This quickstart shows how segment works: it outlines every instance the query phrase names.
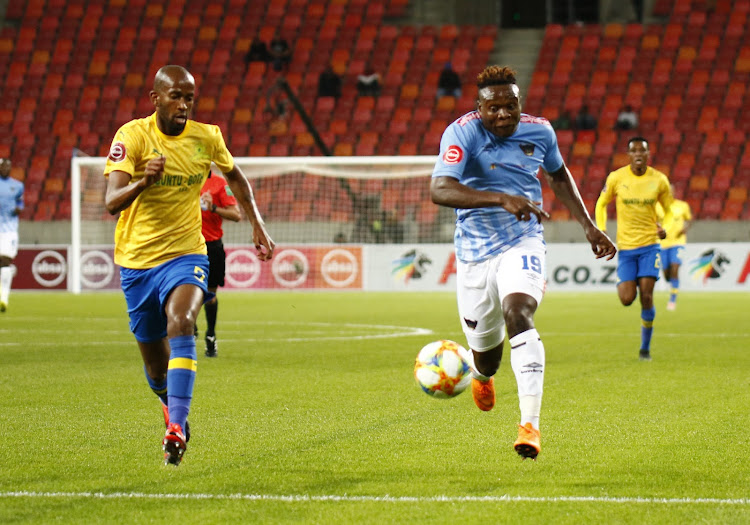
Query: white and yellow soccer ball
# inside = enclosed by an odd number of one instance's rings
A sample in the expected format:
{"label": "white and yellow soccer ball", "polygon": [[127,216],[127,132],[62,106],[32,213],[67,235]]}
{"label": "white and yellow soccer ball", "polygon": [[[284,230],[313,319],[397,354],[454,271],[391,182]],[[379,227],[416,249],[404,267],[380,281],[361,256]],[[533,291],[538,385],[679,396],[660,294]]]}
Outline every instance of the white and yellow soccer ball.
{"label": "white and yellow soccer ball", "polygon": [[456,342],[448,340],[439,340],[427,344],[419,352],[415,362],[414,373],[417,384],[425,393],[436,398],[445,399],[455,397],[466,389],[471,381],[471,367],[461,354],[467,351]]}

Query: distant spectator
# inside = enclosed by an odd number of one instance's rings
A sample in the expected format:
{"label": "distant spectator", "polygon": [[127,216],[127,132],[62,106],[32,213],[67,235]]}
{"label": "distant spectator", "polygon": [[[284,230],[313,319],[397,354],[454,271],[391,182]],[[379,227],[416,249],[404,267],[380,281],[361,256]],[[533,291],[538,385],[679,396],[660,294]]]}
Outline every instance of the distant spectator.
{"label": "distant spectator", "polygon": [[567,111],[563,111],[559,116],[559,117],[551,122],[552,125],[555,130],[567,130],[571,129],[572,125],[572,119],[570,113]]}
{"label": "distant spectator", "polygon": [[341,94],[342,81],[340,76],[333,70],[332,66],[329,65],[319,76],[318,83],[318,97],[333,97],[338,98]]}
{"label": "distant spectator", "polygon": [[597,125],[597,121],[595,117],[589,112],[587,105],[583,105],[579,113],[576,118],[576,128],[580,130],[591,130],[596,129]]}
{"label": "distant spectator", "polygon": [[576,0],[574,1],[569,1],[549,2],[553,22],[566,25],[590,23],[598,23],[599,19],[599,6],[600,2],[597,0]]}
{"label": "distant spectator", "polygon": [[280,71],[290,63],[292,55],[292,51],[287,41],[281,36],[277,35],[271,40],[269,48],[270,61],[272,62],[275,71]]}
{"label": "distant spectator", "polygon": [[388,210],[383,213],[383,217],[381,234],[378,239],[376,235],[376,242],[393,243],[399,244],[404,242],[404,229],[403,225],[399,220],[397,210]]}
{"label": "distant spectator", "polygon": [[638,125],[638,116],[630,105],[626,105],[622,111],[618,115],[615,125],[615,129],[622,130],[628,130],[636,128]]}
{"label": "distant spectator", "polygon": [[342,232],[338,232],[334,237],[334,242],[337,243],[346,243],[347,241],[346,235]]}
{"label": "distant spectator", "polygon": [[359,95],[364,96],[379,96],[381,89],[381,76],[373,68],[369,67],[364,72],[357,77],[357,87]]}
{"label": "distant spectator", "polygon": [[281,136],[286,134],[288,130],[288,122],[291,116],[291,112],[289,106],[289,100],[283,95],[278,94],[274,97],[267,99],[264,111],[268,118],[268,134],[271,136]]}
{"label": "distant spectator", "polygon": [[461,87],[462,85],[461,80],[458,74],[453,70],[450,62],[447,62],[442,70],[438,80],[437,97],[450,96],[457,98],[461,97],[462,91]]}
{"label": "distant spectator", "polygon": [[631,0],[631,4],[632,4],[635,17],[635,23],[642,23],[643,19],[644,9],[643,11],[644,4],[643,0]]}
{"label": "distant spectator", "polygon": [[256,36],[252,41],[249,49],[244,58],[245,63],[248,64],[252,62],[268,62],[270,58],[269,52],[266,43]]}
{"label": "distant spectator", "polygon": [[356,197],[354,202],[355,216],[354,225],[349,242],[358,243],[374,243],[382,236],[382,216],[379,210],[379,196],[375,195],[363,195],[360,197]]}

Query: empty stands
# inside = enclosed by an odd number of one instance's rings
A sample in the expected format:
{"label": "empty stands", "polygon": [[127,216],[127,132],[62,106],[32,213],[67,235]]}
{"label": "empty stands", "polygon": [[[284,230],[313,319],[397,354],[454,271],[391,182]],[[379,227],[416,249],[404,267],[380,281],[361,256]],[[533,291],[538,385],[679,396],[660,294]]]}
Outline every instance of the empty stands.
{"label": "empty stands", "polygon": [[[69,218],[69,161],[75,147],[89,155],[105,156],[116,128],[128,120],[150,114],[153,108],[146,94],[156,69],[166,63],[182,63],[195,74],[199,89],[194,118],[220,125],[235,156],[320,155],[312,136],[297,115],[273,126],[268,108],[280,94],[271,87],[282,73],[316,124],[324,142],[337,155],[393,155],[436,154],[444,125],[474,107],[473,76],[486,65],[498,34],[498,28],[448,25],[420,27],[391,23],[407,13],[408,1],[324,0],[112,0],[31,0],[8,3],[7,18],[17,23],[0,31],[0,71],[4,79],[0,101],[0,154],[12,157],[15,175],[25,179],[27,206],[23,219]],[[592,132],[560,131],[560,147],[580,185],[587,204],[592,204],[608,170],[628,162],[623,155],[627,138],[637,133],[650,139],[654,165],[670,174],[679,194],[694,201],[696,217],[750,220],[747,190],[750,177],[750,154],[746,145],[750,118],[748,3],[717,0],[712,10],[702,0],[682,1],[658,0],[653,13],[664,17],[665,24],[548,25],[524,110],[553,119],[564,109],[575,114],[585,102],[598,118],[598,129]],[[288,69],[280,73],[263,63],[245,63],[243,59],[254,35],[268,41],[278,32],[288,40],[295,53]],[[437,76],[448,60],[464,79],[461,98],[436,97]],[[345,79],[340,98],[316,97],[318,74],[330,63]],[[380,97],[358,97],[355,76],[371,66],[381,73],[384,83]],[[641,116],[638,130],[620,132],[612,130],[618,111],[629,103]],[[559,219],[566,214],[551,198],[552,210]]]}
{"label": "empty stands", "polygon": [[[561,149],[573,168],[573,172],[584,188],[595,188],[592,177],[603,183],[602,173],[629,163],[624,154],[628,137],[643,135],[650,140],[653,164],[670,176],[678,195],[690,201],[697,218],[750,220],[750,205],[745,197],[748,182],[743,179],[747,134],[750,129],[750,97],[746,87],[750,78],[750,54],[746,45],[750,33],[747,20],[750,3],[717,0],[713,8],[702,0],[684,1],[661,0],[655,3],[654,14],[665,18],[665,23],[650,25],[628,24],[548,26],[525,108],[529,112],[554,118],[564,109],[575,115],[585,101],[598,118],[598,127],[592,150],[579,132],[566,132],[560,136]],[[640,121],[637,129],[612,133],[618,111],[627,103],[639,112]]]}
{"label": "empty stands", "polygon": [[[405,16],[409,1],[368,2],[364,0],[248,0],[113,0],[107,3],[91,0],[32,0],[10,3],[6,18],[19,24],[17,28],[7,27],[0,32],[0,69],[5,79],[0,105],[0,147],[12,157],[16,174],[26,179],[28,204],[24,219],[68,218],[69,210],[68,186],[43,181],[67,179],[70,156],[76,147],[87,155],[105,156],[117,127],[133,118],[149,115],[153,109],[146,93],[157,68],[166,63],[183,63],[196,77],[199,89],[194,118],[220,125],[234,155],[320,155],[311,136],[298,117],[281,125],[269,126],[268,102],[279,93],[268,94],[277,76],[283,74],[313,118],[327,145],[335,154],[350,155],[436,153],[440,133],[446,124],[474,104],[470,85],[460,100],[443,101],[435,97],[437,74],[447,60],[465,77],[485,65],[497,31],[495,27],[415,27],[390,25],[384,20]],[[243,59],[252,37],[258,35],[267,42],[278,32],[288,40],[295,52],[288,69],[278,74],[264,63],[245,64]],[[374,66],[384,77],[383,96],[369,100],[357,96],[354,79],[368,66]],[[317,76],[330,63],[345,79],[340,99],[316,99]]]}

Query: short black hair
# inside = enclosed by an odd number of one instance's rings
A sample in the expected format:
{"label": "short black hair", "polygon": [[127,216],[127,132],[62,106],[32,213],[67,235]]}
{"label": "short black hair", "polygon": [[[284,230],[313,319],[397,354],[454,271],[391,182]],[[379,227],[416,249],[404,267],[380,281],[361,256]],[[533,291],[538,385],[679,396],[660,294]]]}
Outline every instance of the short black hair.
{"label": "short black hair", "polygon": [[481,89],[488,86],[499,85],[516,84],[516,72],[509,67],[493,66],[489,66],[482,71],[477,77],[477,87]]}
{"label": "short black hair", "polygon": [[642,142],[646,143],[647,147],[649,146],[649,141],[645,138],[640,136],[636,136],[629,139],[627,144],[629,148],[632,143],[635,142]]}

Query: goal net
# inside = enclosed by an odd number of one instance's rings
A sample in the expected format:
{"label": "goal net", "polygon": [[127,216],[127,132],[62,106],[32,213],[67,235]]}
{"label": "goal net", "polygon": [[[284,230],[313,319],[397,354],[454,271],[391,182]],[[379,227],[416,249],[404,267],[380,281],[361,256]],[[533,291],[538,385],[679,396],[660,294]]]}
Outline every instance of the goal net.
{"label": "goal net", "polygon": [[[452,242],[455,219],[453,210],[432,204],[429,195],[429,181],[436,159],[432,156],[405,156],[401,157],[284,157],[236,158],[235,161],[249,179],[259,208],[272,237],[277,244],[376,243],[421,243]],[[106,178],[102,175],[106,159],[99,157],[74,157],[72,161],[71,201],[72,231],[70,280],[72,292],[81,291],[81,269],[92,259],[81,256],[92,250],[111,250],[117,217],[110,216],[104,205]],[[252,245],[252,233],[249,223],[244,220],[237,223],[224,221],[224,244],[247,246]]]}

